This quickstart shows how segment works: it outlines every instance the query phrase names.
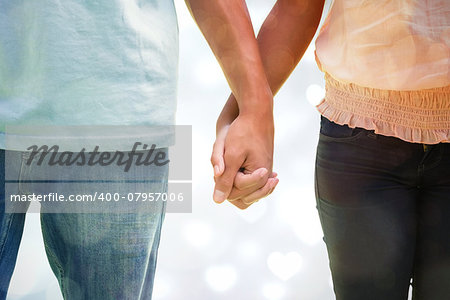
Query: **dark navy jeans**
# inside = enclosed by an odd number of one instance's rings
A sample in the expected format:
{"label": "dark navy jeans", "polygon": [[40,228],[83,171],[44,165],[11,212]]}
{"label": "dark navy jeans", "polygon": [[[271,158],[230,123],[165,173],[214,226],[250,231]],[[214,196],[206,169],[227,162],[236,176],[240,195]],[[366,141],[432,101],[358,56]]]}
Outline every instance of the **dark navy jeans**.
{"label": "dark navy jeans", "polygon": [[396,138],[379,135],[369,130],[338,125],[322,117],[321,130],[316,159],[316,191],[317,205],[327,247],[336,298],[340,300],[406,300],[410,284],[412,282],[414,300],[437,300],[450,299],[450,143],[427,145],[406,142]]}

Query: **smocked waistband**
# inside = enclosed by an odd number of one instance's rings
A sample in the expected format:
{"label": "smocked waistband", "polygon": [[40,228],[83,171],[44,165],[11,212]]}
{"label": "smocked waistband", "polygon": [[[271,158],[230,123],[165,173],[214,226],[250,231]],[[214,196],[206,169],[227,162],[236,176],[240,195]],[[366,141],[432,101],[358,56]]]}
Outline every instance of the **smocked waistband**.
{"label": "smocked waistband", "polygon": [[326,73],[326,97],[317,107],[320,113],[329,119],[339,124],[346,124],[352,127],[360,127],[371,130],[379,134],[396,137],[409,142],[432,144],[443,142],[450,142],[450,86],[423,90],[405,91],[383,90],[359,86],[351,83],[342,83]]}

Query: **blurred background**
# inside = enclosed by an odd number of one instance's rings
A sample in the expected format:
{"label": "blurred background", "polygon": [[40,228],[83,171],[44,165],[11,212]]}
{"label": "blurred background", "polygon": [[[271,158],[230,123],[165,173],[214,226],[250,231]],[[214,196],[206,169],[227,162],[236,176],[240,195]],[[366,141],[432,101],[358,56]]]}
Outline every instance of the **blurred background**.
{"label": "blurred background", "polygon": [[[271,196],[242,211],[227,203],[218,206],[212,200],[213,178],[209,160],[215,136],[215,121],[229,94],[229,90],[222,72],[208,46],[189,14],[183,0],[176,0],[180,31],[180,55],[179,94],[177,120],[178,124],[193,125],[193,212],[189,214],[166,214],[160,247],[154,294],[154,300],[217,300],[223,299],[252,300],[266,299],[271,300],[293,299],[322,300],[334,299],[327,256],[315,203],[313,179],[315,154],[319,128],[319,115],[314,106],[324,97],[324,79],[314,60],[314,47],[310,47],[301,62],[275,99],[276,138],[275,145],[274,170],[279,173],[280,182]],[[57,282],[50,269],[44,250],[38,214],[28,214],[17,264],[10,288],[8,300],[62,300]],[[276,0],[247,0],[256,32],[258,30]],[[327,0],[324,15],[328,12],[329,4]]]}

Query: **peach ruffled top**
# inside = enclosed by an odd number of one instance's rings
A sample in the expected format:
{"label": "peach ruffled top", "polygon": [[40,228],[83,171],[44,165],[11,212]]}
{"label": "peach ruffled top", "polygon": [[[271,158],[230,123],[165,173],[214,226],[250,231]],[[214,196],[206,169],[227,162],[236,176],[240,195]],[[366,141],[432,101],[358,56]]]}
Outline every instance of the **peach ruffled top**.
{"label": "peach ruffled top", "polygon": [[327,96],[317,107],[324,116],[337,123],[374,130],[380,134],[397,137],[409,142],[432,144],[443,142],[450,142],[450,0],[335,0],[316,41],[316,59],[320,69],[325,72]]}

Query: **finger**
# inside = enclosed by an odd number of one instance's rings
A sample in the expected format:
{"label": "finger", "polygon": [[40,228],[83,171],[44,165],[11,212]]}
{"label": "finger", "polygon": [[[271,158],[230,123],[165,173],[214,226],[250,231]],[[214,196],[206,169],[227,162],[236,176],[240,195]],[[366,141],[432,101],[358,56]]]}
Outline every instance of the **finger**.
{"label": "finger", "polygon": [[234,186],[236,189],[243,190],[251,187],[255,185],[263,186],[264,185],[266,181],[265,176],[268,172],[269,171],[265,168],[260,168],[251,173],[247,174],[246,174],[242,172],[238,172],[235,178],[234,182]]}
{"label": "finger", "polygon": [[[260,199],[257,200],[252,202],[251,204],[247,204],[242,201],[242,199],[237,199],[233,200],[229,200],[230,203],[243,210],[246,209],[256,202],[258,202]],[[278,181],[270,190],[266,197],[271,194],[274,190],[278,183]],[[278,174],[274,172],[271,174],[271,178],[275,178],[277,175]],[[253,195],[248,195],[251,196]]]}
{"label": "finger", "polygon": [[247,209],[250,205],[244,203],[240,200],[235,200],[237,201],[228,201],[232,204],[238,208],[242,210],[243,210]]}
{"label": "finger", "polygon": [[[234,188],[238,189],[239,190],[244,190],[253,186],[259,183],[261,188],[265,183],[266,181],[265,177],[267,169],[265,168],[260,168],[251,173],[239,172],[237,174],[235,178],[234,184]],[[271,178],[276,178],[278,174],[276,172],[272,172],[270,176],[266,179]]]}
{"label": "finger", "polygon": [[221,203],[227,199],[232,189],[235,176],[242,165],[244,161],[244,156],[239,154],[234,151],[228,151],[230,152],[225,152],[224,157],[225,169],[222,175],[216,178],[215,188],[213,196],[214,202]]}
{"label": "finger", "polygon": [[214,142],[213,149],[211,157],[211,163],[213,167],[214,171],[214,176],[217,177],[222,175],[225,168],[224,165],[224,157],[223,159],[224,151],[224,140],[219,138]]}
{"label": "finger", "polygon": [[[236,176],[233,189],[232,189],[228,198],[230,200],[236,200],[249,195],[255,192],[261,188],[266,184],[268,179],[272,178],[276,178],[277,174],[276,172],[272,172],[268,178],[264,176],[258,180],[258,176],[254,174],[256,172],[265,168],[261,168],[254,172],[250,174],[242,174],[238,173]],[[249,187],[243,189],[243,186],[244,180],[248,180],[250,183],[252,179],[257,184],[250,185],[249,183]]]}
{"label": "finger", "polygon": [[271,194],[275,189],[279,182],[279,179],[275,178],[271,179],[269,185],[268,183],[268,187],[266,186],[255,192],[242,198],[243,203],[250,205],[255,203],[264,198],[265,198]]}
{"label": "finger", "polygon": [[[272,194],[276,187],[278,183],[269,191],[268,195],[266,195],[266,197]],[[257,200],[253,203],[260,201],[259,200],[261,199]]]}
{"label": "finger", "polygon": [[240,200],[244,203],[249,205],[269,195],[275,188],[279,181],[279,179],[277,178],[270,178],[264,186],[258,190],[246,196],[240,198]]}

